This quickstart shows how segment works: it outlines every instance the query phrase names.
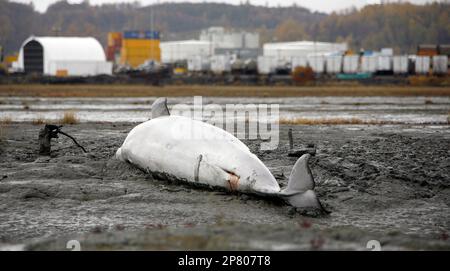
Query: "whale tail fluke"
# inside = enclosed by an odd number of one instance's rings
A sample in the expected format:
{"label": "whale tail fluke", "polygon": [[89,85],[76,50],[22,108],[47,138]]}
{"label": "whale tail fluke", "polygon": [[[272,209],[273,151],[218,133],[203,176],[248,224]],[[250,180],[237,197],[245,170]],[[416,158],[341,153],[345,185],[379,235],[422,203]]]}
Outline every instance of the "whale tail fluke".
{"label": "whale tail fluke", "polygon": [[157,118],[163,116],[170,116],[170,114],[169,110],[167,106],[167,98],[163,97],[156,99],[155,101],[152,105],[152,119]]}
{"label": "whale tail fluke", "polygon": [[294,207],[303,208],[315,208],[327,212],[322,206],[319,200],[314,191],[315,184],[314,179],[308,164],[311,154],[306,154],[299,158],[294,166],[290,175],[288,185],[281,193],[287,202]]}

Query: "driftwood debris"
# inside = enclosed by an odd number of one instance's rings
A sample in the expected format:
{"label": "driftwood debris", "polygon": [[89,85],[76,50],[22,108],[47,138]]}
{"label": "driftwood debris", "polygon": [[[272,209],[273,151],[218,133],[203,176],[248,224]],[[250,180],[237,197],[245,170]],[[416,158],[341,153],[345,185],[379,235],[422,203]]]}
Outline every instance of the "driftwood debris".
{"label": "driftwood debris", "polygon": [[51,139],[54,138],[59,138],[57,134],[61,134],[65,136],[70,138],[78,147],[82,149],[84,153],[88,153],[87,152],[84,147],[81,146],[76,140],[76,139],[66,133],[61,131],[62,126],[52,125],[47,124],[44,128],[40,130],[38,139],[39,141],[39,154],[42,155],[50,155],[51,149]]}

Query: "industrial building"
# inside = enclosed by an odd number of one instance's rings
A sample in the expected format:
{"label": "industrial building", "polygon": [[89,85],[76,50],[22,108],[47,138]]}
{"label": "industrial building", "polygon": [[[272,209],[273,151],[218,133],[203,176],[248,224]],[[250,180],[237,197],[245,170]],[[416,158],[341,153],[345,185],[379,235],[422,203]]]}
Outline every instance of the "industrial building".
{"label": "industrial building", "polygon": [[32,36],[24,42],[20,50],[17,66],[18,69],[26,73],[30,73],[41,74],[51,76],[93,76],[103,74],[112,74],[112,63],[106,61],[106,57],[102,46],[95,38],[87,37],[36,37]]}

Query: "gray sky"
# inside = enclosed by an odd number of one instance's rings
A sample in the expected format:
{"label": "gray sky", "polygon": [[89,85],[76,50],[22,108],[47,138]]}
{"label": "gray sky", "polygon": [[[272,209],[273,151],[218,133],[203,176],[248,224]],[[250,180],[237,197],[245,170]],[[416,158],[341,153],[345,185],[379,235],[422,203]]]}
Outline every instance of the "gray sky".
{"label": "gray sky", "polygon": [[[250,0],[251,3],[255,5],[266,5],[266,3],[270,6],[275,6],[279,5],[284,6],[289,6],[295,3],[315,11],[328,12],[337,11],[354,6],[355,7],[359,8],[367,4],[381,3],[383,0]],[[238,4],[242,1],[245,2],[245,0],[138,0],[140,2],[145,5],[154,3],[175,2],[218,2],[234,4]],[[56,2],[58,0],[10,0],[17,2],[28,3],[33,2],[37,10],[41,11],[45,11],[49,4]],[[91,4],[113,3],[126,2],[133,2],[137,0],[91,0],[90,1]],[[428,2],[434,2],[431,0],[400,0],[403,2],[410,2],[418,4],[422,4]],[[82,0],[68,0],[72,3],[77,3],[82,2]],[[397,2],[398,0],[384,0],[384,2]]]}

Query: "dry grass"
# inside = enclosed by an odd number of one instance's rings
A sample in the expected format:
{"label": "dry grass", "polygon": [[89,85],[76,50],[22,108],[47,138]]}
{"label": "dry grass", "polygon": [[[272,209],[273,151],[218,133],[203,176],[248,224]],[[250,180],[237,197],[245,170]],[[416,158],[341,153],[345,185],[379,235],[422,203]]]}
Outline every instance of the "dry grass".
{"label": "dry grass", "polygon": [[297,118],[289,119],[283,118],[279,120],[279,124],[292,125],[376,125],[391,124],[395,124],[394,122],[382,121],[368,120],[364,120],[356,118],[318,118],[314,119],[306,118]]}
{"label": "dry grass", "polygon": [[75,112],[71,111],[66,111],[63,116],[59,121],[60,124],[78,124],[79,122],[79,121],[77,117]]}
{"label": "dry grass", "polygon": [[0,124],[5,125],[11,124],[13,122],[11,117],[4,117],[0,119]]}
{"label": "dry grass", "polygon": [[5,134],[7,129],[4,126],[8,125],[12,123],[12,119],[9,117],[4,117],[0,119],[0,153],[2,153],[3,149],[2,151],[1,146],[2,148],[1,143],[3,143],[4,142],[6,138]]}
{"label": "dry grass", "polygon": [[174,85],[162,87],[158,87],[141,85],[27,85],[0,85],[0,96],[19,96],[24,97],[28,96],[41,97],[159,97],[163,96],[168,97],[193,96],[242,97],[308,97],[345,96],[363,97],[370,96],[450,96],[450,86],[435,87],[423,86],[418,87],[404,86],[361,86],[357,85],[335,86],[308,86],[304,87],[286,86],[208,86],[184,85],[178,86]]}
{"label": "dry grass", "polygon": [[412,86],[431,86],[429,85],[436,86],[448,86],[450,80],[448,76],[439,77],[437,76],[430,76],[419,75],[415,76],[410,76],[408,79],[409,84]]}
{"label": "dry grass", "polygon": [[36,125],[42,125],[47,123],[47,120],[44,119],[40,117],[39,117],[31,122],[33,123],[31,124]]}

